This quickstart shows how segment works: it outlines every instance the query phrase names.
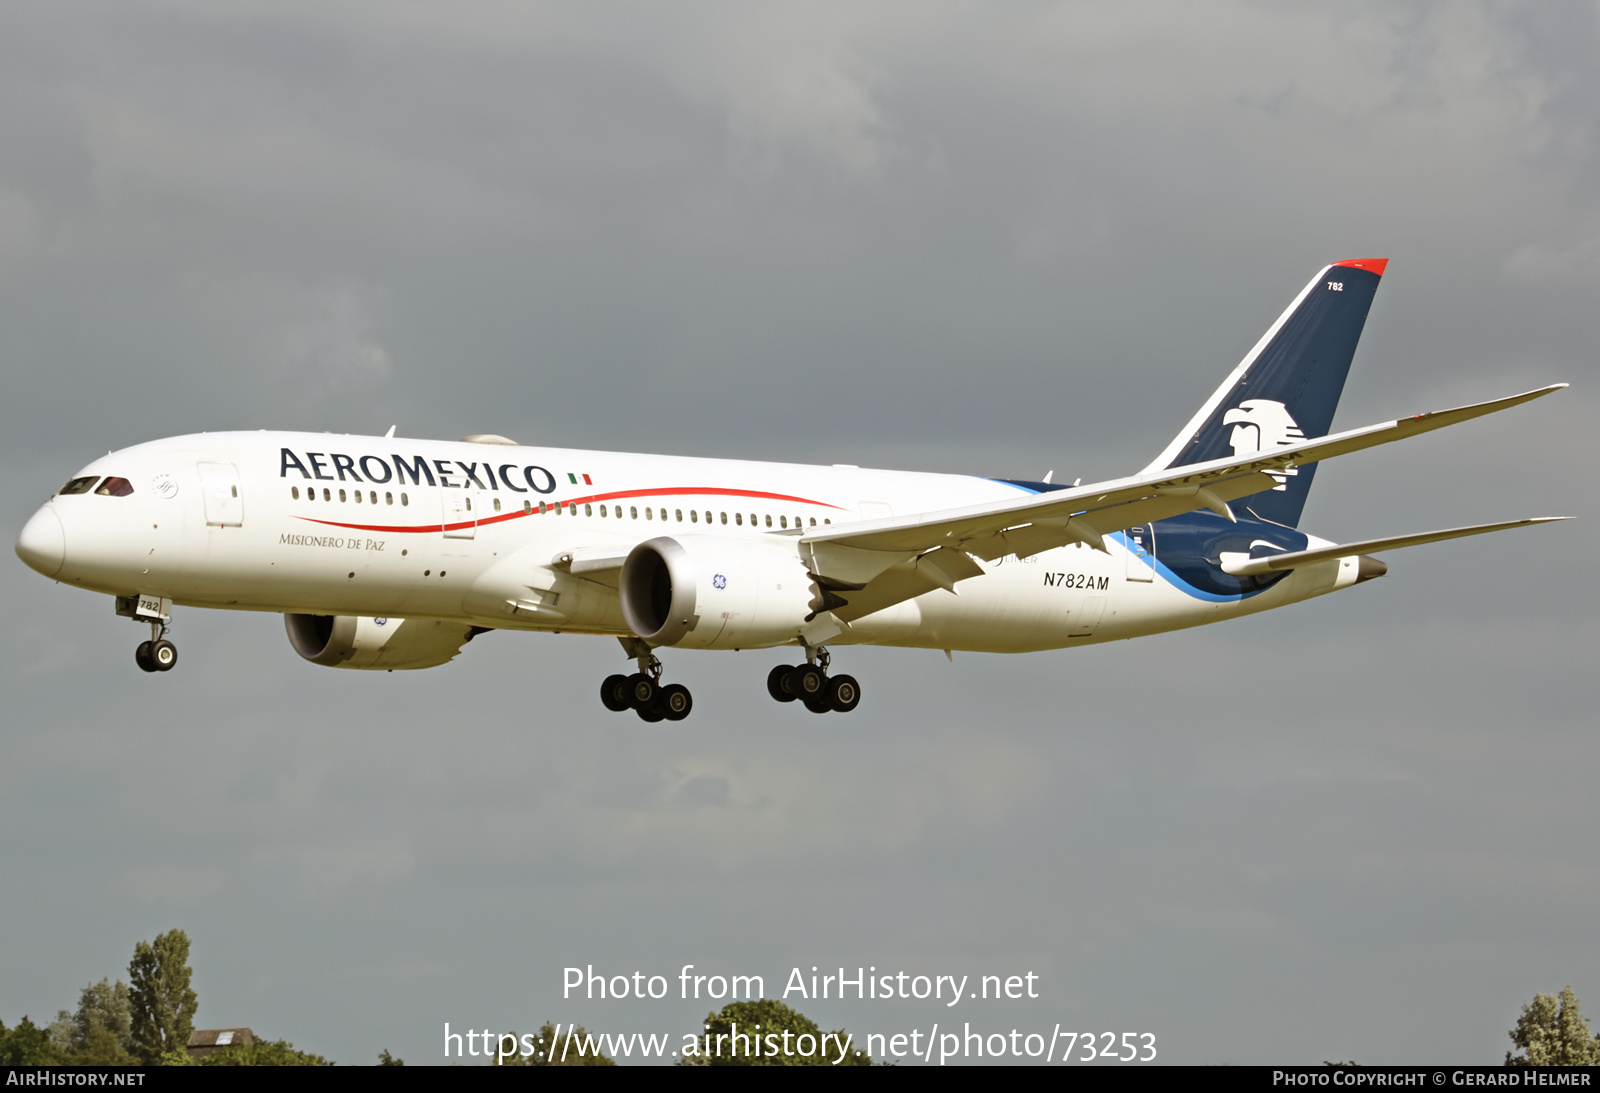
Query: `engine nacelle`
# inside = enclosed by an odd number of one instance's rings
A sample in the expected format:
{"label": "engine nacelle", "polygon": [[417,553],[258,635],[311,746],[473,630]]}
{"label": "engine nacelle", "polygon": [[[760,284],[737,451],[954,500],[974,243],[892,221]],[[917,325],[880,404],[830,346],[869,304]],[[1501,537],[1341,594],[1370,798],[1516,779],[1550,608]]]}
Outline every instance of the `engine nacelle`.
{"label": "engine nacelle", "polygon": [[390,670],[420,669],[448,663],[482,629],[463,624],[413,619],[285,614],[285,623],[291,645],[303,659],[319,665],[351,669]]}
{"label": "engine nacelle", "polygon": [[792,539],[766,543],[705,536],[686,535],[653,539],[635,546],[623,564],[619,591],[624,618],[635,634],[653,645],[711,649],[772,647],[793,641],[813,608],[814,587]]}

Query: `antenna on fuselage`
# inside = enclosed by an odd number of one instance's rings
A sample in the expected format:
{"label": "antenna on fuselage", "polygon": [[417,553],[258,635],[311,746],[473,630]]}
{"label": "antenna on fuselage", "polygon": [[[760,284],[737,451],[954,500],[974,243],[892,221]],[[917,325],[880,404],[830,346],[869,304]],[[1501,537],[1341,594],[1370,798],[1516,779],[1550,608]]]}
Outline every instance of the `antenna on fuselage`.
{"label": "antenna on fuselage", "polygon": [[385,438],[393,438],[397,425],[392,425],[384,435]]}

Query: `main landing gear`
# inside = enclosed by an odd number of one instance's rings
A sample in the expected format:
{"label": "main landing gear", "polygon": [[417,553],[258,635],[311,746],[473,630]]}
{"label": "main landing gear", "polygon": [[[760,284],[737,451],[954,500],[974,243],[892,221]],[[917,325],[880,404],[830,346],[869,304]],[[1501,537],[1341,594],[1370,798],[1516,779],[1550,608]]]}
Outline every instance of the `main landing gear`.
{"label": "main landing gear", "polygon": [[767,680],[767,689],[772,698],[780,702],[800,701],[811,712],[820,714],[832,711],[847,713],[855,709],[860,702],[860,689],[856,678],[846,674],[829,676],[830,655],[826,648],[807,646],[807,663],[795,666],[781,665],[772,668]]}
{"label": "main landing gear", "polygon": [[146,672],[162,672],[171,670],[177,663],[178,656],[176,645],[166,638],[167,627],[164,621],[151,621],[151,640],[140,643],[136,648],[135,659],[139,668]]}
{"label": "main landing gear", "polygon": [[605,678],[601,688],[601,701],[612,712],[622,712],[632,708],[645,722],[681,721],[691,713],[693,701],[690,691],[681,684],[661,684],[662,665],[645,642],[636,639],[621,639],[626,651],[637,659],[638,671],[631,675],[616,674]]}

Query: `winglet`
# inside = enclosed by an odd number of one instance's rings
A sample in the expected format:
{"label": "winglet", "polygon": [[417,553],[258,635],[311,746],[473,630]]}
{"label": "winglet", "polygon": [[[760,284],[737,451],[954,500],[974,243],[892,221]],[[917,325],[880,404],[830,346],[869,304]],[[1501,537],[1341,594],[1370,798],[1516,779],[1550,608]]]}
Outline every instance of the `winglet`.
{"label": "winglet", "polygon": [[1384,273],[1389,259],[1356,259],[1354,260],[1345,260],[1332,263],[1333,267],[1352,267],[1367,270],[1381,277]]}

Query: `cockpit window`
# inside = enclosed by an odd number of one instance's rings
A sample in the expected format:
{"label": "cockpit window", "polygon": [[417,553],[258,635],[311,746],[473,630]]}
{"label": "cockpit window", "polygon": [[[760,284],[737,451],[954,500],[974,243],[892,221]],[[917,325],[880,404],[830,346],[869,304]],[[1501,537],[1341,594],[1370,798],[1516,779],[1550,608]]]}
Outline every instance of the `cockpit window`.
{"label": "cockpit window", "polygon": [[115,496],[119,497],[131,495],[134,491],[132,484],[127,479],[116,477],[107,477],[94,492],[99,496]]}
{"label": "cockpit window", "polygon": [[73,495],[87,493],[98,480],[98,476],[73,478],[59,491],[59,495]]}

